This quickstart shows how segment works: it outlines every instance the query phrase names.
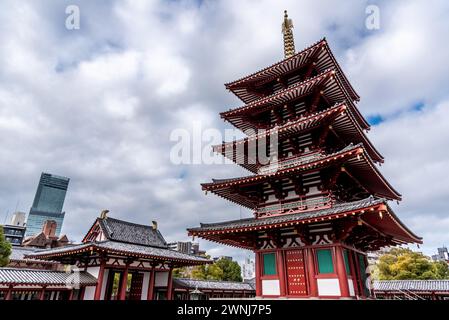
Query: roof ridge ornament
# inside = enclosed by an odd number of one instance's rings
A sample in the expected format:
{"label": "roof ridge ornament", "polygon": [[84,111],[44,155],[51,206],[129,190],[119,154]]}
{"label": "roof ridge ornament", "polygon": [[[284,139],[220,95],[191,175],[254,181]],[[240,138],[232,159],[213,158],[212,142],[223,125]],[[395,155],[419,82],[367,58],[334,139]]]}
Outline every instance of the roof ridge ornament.
{"label": "roof ridge ornament", "polygon": [[282,24],[282,29],[284,44],[284,54],[285,58],[289,58],[295,54],[295,50],[294,39],[292,30],[293,28],[293,24],[292,19],[288,18],[287,10],[285,10],[284,13],[284,20]]}
{"label": "roof ridge ornament", "polygon": [[102,212],[100,214],[100,219],[104,219],[103,220],[107,218],[107,214],[109,213],[109,210],[105,209],[106,210],[102,210]]}

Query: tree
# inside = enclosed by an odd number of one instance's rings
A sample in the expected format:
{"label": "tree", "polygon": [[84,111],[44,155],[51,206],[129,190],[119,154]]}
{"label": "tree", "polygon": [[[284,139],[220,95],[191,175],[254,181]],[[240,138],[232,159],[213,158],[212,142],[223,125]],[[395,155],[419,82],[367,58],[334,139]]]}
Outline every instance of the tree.
{"label": "tree", "polygon": [[398,280],[421,279],[449,279],[449,266],[444,262],[434,262],[432,261],[421,253],[411,251],[413,250],[402,248],[394,248],[380,257],[376,265],[376,269],[373,274],[376,279],[383,280]]}
{"label": "tree", "polygon": [[222,280],[229,281],[236,281],[240,282],[243,280],[241,274],[241,268],[239,264],[235,261],[233,261],[229,259],[224,258],[220,258],[217,262],[216,260],[216,265],[223,271],[223,275]]}
{"label": "tree", "polygon": [[11,243],[7,242],[4,235],[4,231],[2,226],[0,226],[0,267],[8,266],[9,262],[9,257],[12,251],[11,248]]}
{"label": "tree", "polygon": [[[242,282],[241,269],[238,263],[234,261],[224,258],[222,258],[209,265],[203,265],[197,266],[192,268],[190,276],[195,279],[208,280],[236,281]],[[180,271],[178,274],[182,274]]]}
{"label": "tree", "polygon": [[177,278],[181,278],[185,277],[186,271],[186,267],[181,267],[179,268],[174,268],[173,271],[173,277]]}
{"label": "tree", "polygon": [[220,269],[221,268],[214,263],[213,264],[196,266],[192,270],[191,276],[195,279],[208,280],[223,280],[223,271]]}

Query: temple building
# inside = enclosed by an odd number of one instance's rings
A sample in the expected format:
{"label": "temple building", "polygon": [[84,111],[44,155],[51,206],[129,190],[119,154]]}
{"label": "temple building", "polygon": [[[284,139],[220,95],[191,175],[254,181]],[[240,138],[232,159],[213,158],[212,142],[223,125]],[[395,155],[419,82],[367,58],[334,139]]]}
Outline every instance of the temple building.
{"label": "temple building", "polygon": [[200,300],[223,299],[252,299],[255,295],[255,291],[254,284],[249,281],[243,282],[208,280],[204,280],[185,278],[174,278],[174,300]]}
{"label": "temple building", "polygon": [[399,300],[449,300],[449,280],[445,279],[439,280],[379,280],[373,282],[373,290],[376,299]]}
{"label": "temple building", "polygon": [[41,232],[34,235],[28,237],[23,240],[22,246],[26,247],[43,248],[49,248],[62,247],[68,245],[69,241],[66,235],[56,236],[57,222],[53,220],[46,220],[43,225]]}
{"label": "temple building", "polygon": [[349,82],[336,60],[325,38],[299,52],[295,52],[291,20],[286,12],[282,26],[285,59],[248,76],[227,84],[226,88],[243,101],[242,106],[221,113],[222,118],[246,134],[246,138],[213,146],[214,150],[249,171],[252,175],[226,179],[215,179],[211,182],[202,184],[202,188],[232,202],[253,210],[255,217],[215,223],[201,223],[199,227],[187,229],[190,235],[255,252],[256,297],[329,298],[368,298],[373,296],[369,286],[366,253],[383,247],[422,242],[421,238],[412,233],[399,219],[388,204],[389,200],[401,201],[401,196],[382,175],[377,166],[385,160],[368,139],[366,132],[370,127],[356,106],[359,96]]}
{"label": "temple building", "polygon": [[[16,252],[11,263],[14,267],[0,268],[0,300],[31,300],[35,299],[44,300],[157,300],[173,299],[173,279],[172,274],[173,268],[211,263],[208,259],[171,250],[157,227],[157,223],[153,221],[151,225],[141,225],[108,217],[106,210],[96,219],[80,244],[48,249],[27,249],[30,251]],[[39,261],[47,262],[46,270],[30,268],[39,265]],[[61,266],[66,270],[61,272]]]}

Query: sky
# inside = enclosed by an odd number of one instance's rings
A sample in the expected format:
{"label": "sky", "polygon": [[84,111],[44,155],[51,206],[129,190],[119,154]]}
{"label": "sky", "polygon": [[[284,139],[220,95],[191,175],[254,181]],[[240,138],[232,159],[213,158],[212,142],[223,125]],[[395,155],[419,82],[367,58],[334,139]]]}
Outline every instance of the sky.
{"label": "sky", "polygon": [[[326,37],[343,70],[361,97],[358,107],[372,125],[368,137],[387,160],[379,170],[403,196],[403,202],[392,207],[402,221],[425,240],[419,250],[429,255],[435,253],[437,246],[449,245],[449,174],[449,90],[449,45],[446,40],[449,33],[449,1],[310,1],[262,0],[170,1],[40,0],[16,1],[2,0],[0,4],[0,188],[0,223],[7,222],[15,209],[29,212],[41,171],[71,177],[64,208],[66,216],[62,231],[73,241],[79,241],[103,209],[110,210],[109,216],[149,225],[155,219],[167,241],[190,240],[185,229],[203,223],[250,217],[252,213],[214,195],[202,193],[200,183],[215,178],[234,177],[249,174],[236,165],[174,164],[169,159],[174,143],[169,138],[174,129],[193,130],[194,124],[200,124],[202,128],[224,130],[231,127],[220,119],[218,113],[243,104],[222,85],[283,59],[281,25],[285,8],[293,20],[296,49],[300,50]],[[200,246],[213,256],[231,255],[240,261],[249,252],[200,240]],[[66,29],[66,7],[75,4],[80,13],[79,29]],[[376,5],[380,12],[379,29],[371,30],[366,25],[368,5]]]}

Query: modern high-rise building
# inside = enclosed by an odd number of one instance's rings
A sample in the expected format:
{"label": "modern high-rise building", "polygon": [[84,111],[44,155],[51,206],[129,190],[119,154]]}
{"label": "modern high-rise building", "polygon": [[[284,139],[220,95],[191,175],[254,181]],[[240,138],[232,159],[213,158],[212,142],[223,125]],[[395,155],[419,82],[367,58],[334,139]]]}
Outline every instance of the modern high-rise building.
{"label": "modern high-rise building", "polygon": [[26,237],[40,233],[46,220],[53,220],[57,222],[56,236],[59,236],[62,226],[65,214],[62,210],[69,182],[69,178],[46,173],[42,173],[33,203],[27,221]]}
{"label": "modern high-rise building", "polygon": [[434,255],[432,255],[432,260],[437,261],[445,261],[449,263],[449,252],[447,247],[444,246],[440,248],[437,248],[438,254]]}
{"label": "modern high-rise building", "polygon": [[207,253],[203,250],[199,250],[199,243],[194,243],[189,241],[185,242],[177,241],[179,242],[176,242],[168,243],[169,249],[174,250],[182,253],[200,256],[203,256]]}
{"label": "modern high-rise building", "polygon": [[12,216],[10,225],[17,226],[25,226],[26,222],[26,214],[25,212],[15,211]]}

